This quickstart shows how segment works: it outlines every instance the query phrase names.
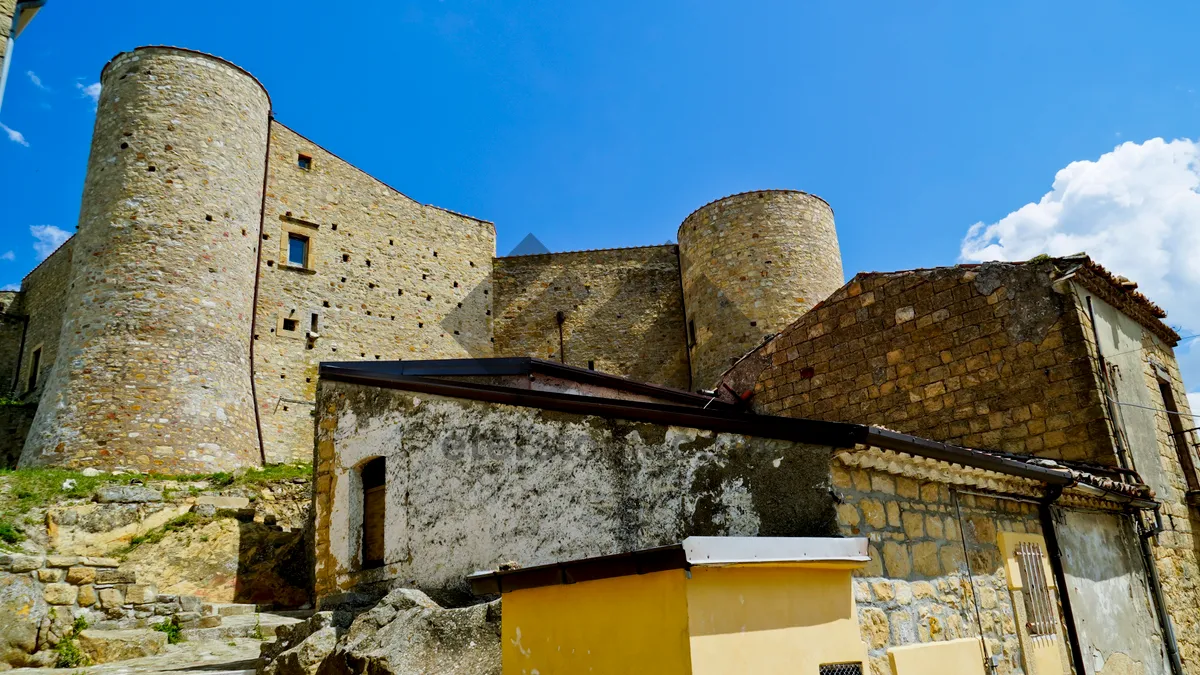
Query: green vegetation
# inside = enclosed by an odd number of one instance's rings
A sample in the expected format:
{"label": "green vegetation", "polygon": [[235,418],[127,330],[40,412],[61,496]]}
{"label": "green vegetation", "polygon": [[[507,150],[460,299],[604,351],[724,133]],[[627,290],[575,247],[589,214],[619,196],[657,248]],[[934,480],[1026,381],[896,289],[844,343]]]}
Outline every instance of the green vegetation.
{"label": "green vegetation", "polygon": [[78,646],[76,639],[89,625],[85,617],[79,616],[74,621],[71,632],[60,641],[56,647],[57,655],[55,667],[60,668],[74,668],[92,665],[90,659]]}
{"label": "green vegetation", "polygon": [[266,639],[263,629],[262,630],[260,615],[256,613],[256,622],[253,630],[251,633],[250,637],[261,641]]}
{"label": "green vegetation", "polygon": [[0,396],[0,406],[29,407],[36,405],[36,402],[31,401],[29,402],[22,401],[18,399],[7,396]]}
{"label": "green vegetation", "polygon": [[200,527],[209,523],[217,517],[224,517],[228,515],[222,511],[213,517],[200,516],[195,513],[189,512],[178,516],[170,520],[161,526],[148,531],[142,534],[132,537],[129,544],[114,551],[115,555],[122,556],[126,555],[142,544],[155,544],[160,542],[170,533]]}
{"label": "green vegetation", "polygon": [[182,629],[173,619],[169,619],[157,624],[153,624],[151,628],[156,631],[166,633],[169,644],[176,644],[182,641]]}
{"label": "green vegetation", "polygon": [[25,535],[13,524],[4,520],[0,520],[0,543],[11,546],[15,546],[25,539]]}
{"label": "green vegetation", "polygon": [[[212,474],[144,476],[133,474],[116,476],[105,474],[89,477],[75,471],[53,468],[29,468],[14,470],[0,470],[0,522],[16,522],[20,516],[35,508],[42,507],[64,499],[86,499],[99,487],[106,484],[125,485],[135,480],[146,481],[207,482],[210,490],[234,487],[254,487],[273,482],[312,477],[312,466],[305,464],[281,464],[234,473],[219,472]],[[62,487],[67,480],[74,480],[74,485],[65,491]],[[191,485],[187,489],[190,495],[200,494],[198,489]],[[8,541],[0,533],[0,541]]]}

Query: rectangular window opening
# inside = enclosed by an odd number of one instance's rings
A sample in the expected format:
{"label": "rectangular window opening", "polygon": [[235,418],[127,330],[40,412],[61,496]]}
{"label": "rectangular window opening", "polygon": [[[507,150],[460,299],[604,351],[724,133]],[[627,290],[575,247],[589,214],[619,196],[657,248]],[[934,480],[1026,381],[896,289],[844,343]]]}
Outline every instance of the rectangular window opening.
{"label": "rectangular window opening", "polygon": [[308,267],[309,247],[309,238],[305,236],[293,233],[288,233],[288,264],[292,266],[306,268]]}
{"label": "rectangular window opening", "polygon": [[1196,468],[1191,449],[1188,444],[1187,429],[1183,423],[1183,418],[1179,411],[1174,392],[1169,382],[1165,381],[1160,378],[1158,382],[1165,409],[1167,413],[1172,439],[1189,491],[1195,491],[1200,489],[1200,482],[1196,474]]}
{"label": "rectangular window opening", "polygon": [[294,332],[297,328],[298,320],[291,318],[284,318],[282,321],[282,330]]}
{"label": "rectangular window opening", "polygon": [[317,313],[312,313],[310,320],[310,331],[314,333],[318,333],[319,332],[318,328],[319,320]]}
{"label": "rectangular window opening", "polygon": [[297,165],[300,169],[305,170],[311,170],[312,164],[312,157],[308,155],[302,154],[298,154]]}
{"label": "rectangular window opening", "polygon": [[1044,554],[1040,546],[1031,542],[1023,542],[1017,545],[1015,552],[1024,586],[1023,591],[1026,614],[1026,627],[1030,637],[1051,636],[1057,634],[1057,621],[1054,606],[1054,600],[1043,564]]}
{"label": "rectangular window opening", "polygon": [[688,327],[688,334],[690,341],[690,345],[693,346],[696,344],[696,335],[695,320],[689,320]]}
{"label": "rectangular window opening", "polygon": [[362,569],[368,569],[382,566],[385,560],[386,470],[385,458],[380,457],[369,461],[363,467],[361,473],[363,492],[362,557]]}
{"label": "rectangular window opening", "polygon": [[855,663],[825,664],[819,665],[819,675],[863,675],[863,667],[861,662]]}
{"label": "rectangular window opening", "polygon": [[32,352],[30,363],[30,367],[27,385],[27,391],[31,392],[35,390],[37,386],[40,368],[40,362],[43,350],[39,347]]}

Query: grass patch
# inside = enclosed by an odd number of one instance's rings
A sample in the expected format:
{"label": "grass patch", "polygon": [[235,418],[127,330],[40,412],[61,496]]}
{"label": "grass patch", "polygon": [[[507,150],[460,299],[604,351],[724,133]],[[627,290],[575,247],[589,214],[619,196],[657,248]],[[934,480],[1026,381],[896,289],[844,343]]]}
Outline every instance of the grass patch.
{"label": "grass patch", "polygon": [[0,520],[0,543],[6,544],[11,546],[15,546],[25,539],[25,535],[11,523],[7,521]]}
{"label": "grass patch", "polygon": [[178,624],[172,619],[167,619],[157,624],[153,624],[151,628],[156,631],[166,633],[169,644],[176,644],[182,641],[182,630]]}
{"label": "grass patch", "polygon": [[192,512],[188,512],[178,516],[158,527],[136,536],[132,537],[129,544],[113,551],[114,555],[125,556],[143,544],[156,544],[160,542],[170,533],[201,527],[213,521],[214,517],[205,517]]}

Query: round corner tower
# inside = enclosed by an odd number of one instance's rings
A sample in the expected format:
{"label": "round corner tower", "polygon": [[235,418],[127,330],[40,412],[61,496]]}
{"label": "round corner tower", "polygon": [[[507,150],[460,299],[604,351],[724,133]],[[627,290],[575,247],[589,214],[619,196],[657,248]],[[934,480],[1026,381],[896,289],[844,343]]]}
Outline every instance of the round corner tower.
{"label": "round corner tower", "polygon": [[844,279],[832,208],[822,198],[790,189],[742,193],[711,202],[689,215],[679,228],[678,238],[693,386],[708,388],[734,361],[760,344],[764,337],[780,331],[843,285]]}
{"label": "round corner tower", "polygon": [[145,47],[120,54],[105,66],[73,254],[59,349],[21,458],[21,464],[134,469],[160,473],[210,472],[260,464],[261,457],[251,381],[250,345],[262,202],[271,105],[265,88],[244,70],[213,56],[178,48]]}

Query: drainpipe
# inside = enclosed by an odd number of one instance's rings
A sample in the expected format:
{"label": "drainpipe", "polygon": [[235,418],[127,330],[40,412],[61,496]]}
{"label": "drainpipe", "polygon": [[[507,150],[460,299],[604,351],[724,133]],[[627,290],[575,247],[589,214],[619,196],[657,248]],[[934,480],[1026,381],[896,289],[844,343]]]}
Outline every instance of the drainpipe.
{"label": "drainpipe", "polygon": [[1067,638],[1074,669],[1078,675],[1086,675],[1084,659],[1076,625],[1064,568],[1061,559],[1061,551],[1053,518],[1051,507],[1062,495],[1063,487],[1058,485],[1048,485],[1045,498],[1039,501],[1038,509],[1043,537],[1046,543],[1048,557],[1059,591],[1059,598],[1067,634]]}
{"label": "drainpipe", "polygon": [[1153,529],[1145,529],[1139,516],[1137,519],[1139,532],[1141,550],[1149,584],[1163,634],[1163,641],[1171,666],[1173,675],[1185,675],[1172,622],[1167,612],[1167,607],[1151,545],[1150,540],[1163,530],[1160,503],[1153,508],[1155,525]]}
{"label": "drainpipe", "polygon": [[560,347],[560,362],[565,364],[564,335],[564,331],[565,315],[563,311],[559,310],[556,314],[556,319],[558,328]]}
{"label": "drainpipe", "polygon": [[256,383],[255,368],[255,354],[259,290],[262,264],[263,234],[265,230],[265,213],[270,167],[271,133],[274,119],[273,110],[268,112],[266,147],[264,151],[264,172],[262,186],[262,197],[260,207],[260,220],[256,243],[255,273],[251,312],[249,355],[249,374],[261,465],[265,466],[267,462]]}

